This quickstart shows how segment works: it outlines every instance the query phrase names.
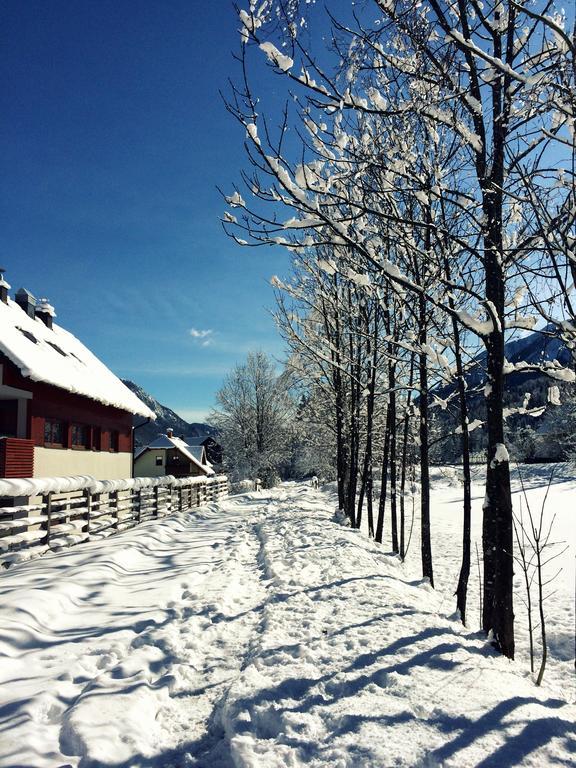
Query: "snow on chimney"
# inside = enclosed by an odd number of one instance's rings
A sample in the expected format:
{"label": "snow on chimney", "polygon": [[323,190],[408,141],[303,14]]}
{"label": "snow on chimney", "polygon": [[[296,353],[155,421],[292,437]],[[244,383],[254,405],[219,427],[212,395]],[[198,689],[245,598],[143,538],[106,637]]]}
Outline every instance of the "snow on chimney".
{"label": "snow on chimney", "polygon": [[8,302],[8,291],[11,287],[5,279],[4,277],[5,269],[0,267],[0,301],[5,304],[9,303]]}
{"label": "snow on chimney", "polygon": [[16,302],[29,317],[33,319],[35,318],[36,299],[30,292],[23,288],[20,288],[17,292],[15,298]]}
{"label": "snow on chimney", "polygon": [[54,308],[49,302],[47,298],[41,298],[35,312],[36,316],[48,327],[46,328],[52,329],[53,323],[53,318],[56,316]]}

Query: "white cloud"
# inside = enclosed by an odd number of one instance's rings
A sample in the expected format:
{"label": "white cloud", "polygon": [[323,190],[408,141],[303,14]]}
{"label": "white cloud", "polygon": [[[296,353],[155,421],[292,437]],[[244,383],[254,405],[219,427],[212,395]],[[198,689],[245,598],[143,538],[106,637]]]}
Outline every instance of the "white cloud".
{"label": "white cloud", "polygon": [[191,328],[189,332],[192,337],[199,339],[203,339],[213,334],[213,330],[210,329],[202,330],[194,328]]}
{"label": "white cloud", "polygon": [[202,347],[207,347],[212,345],[214,332],[212,329],[199,329],[192,327],[189,332],[190,336]]}

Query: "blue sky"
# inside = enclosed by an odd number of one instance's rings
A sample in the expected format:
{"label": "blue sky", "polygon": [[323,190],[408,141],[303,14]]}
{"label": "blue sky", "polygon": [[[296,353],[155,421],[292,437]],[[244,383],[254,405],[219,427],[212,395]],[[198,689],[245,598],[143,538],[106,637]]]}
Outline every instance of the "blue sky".
{"label": "blue sky", "polygon": [[282,249],[242,249],[226,238],[218,220],[225,208],[215,185],[230,191],[244,163],[242,131],[226,112],[219,94],[236,66],[231,54],[238,47],[237,20],[229,0],[207,3],[196,0],[25,0],[3,0],[0,10],[3,38],[0,56],[3,85],[0,91],[0,138],[3,148],[0,178],[1,263],[14,290],[23,285],[38,297],[47,296],[56,308],[58,322],[81,339],[120,376],[132,378],[162,402],[193,421],[205,418],[226,372],[251,349],[262,349],[281,359],[283,347],[267,309],[275,305],[269,277],[288,271],[289,257]]}

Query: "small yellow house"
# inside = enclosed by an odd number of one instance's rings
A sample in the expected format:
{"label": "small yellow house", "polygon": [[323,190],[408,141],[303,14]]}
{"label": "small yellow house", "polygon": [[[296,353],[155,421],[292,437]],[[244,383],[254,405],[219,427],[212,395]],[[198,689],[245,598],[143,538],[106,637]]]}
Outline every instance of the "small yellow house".
{"label": "small yellow house", "polygon": [[177,477],[194,476],[214,476],[214,471],[206,458],[204,446],[190,446],[184,439],[175,437],[170,428],[166,434],[161,434],[151,443],[134,454],[134,477],[155,477],[169,475]]}

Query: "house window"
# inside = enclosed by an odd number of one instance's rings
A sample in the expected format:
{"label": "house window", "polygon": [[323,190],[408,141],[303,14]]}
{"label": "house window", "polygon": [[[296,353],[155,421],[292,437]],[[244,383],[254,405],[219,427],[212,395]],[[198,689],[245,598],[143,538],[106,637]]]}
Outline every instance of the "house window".
{"label": "house window", "polygon": [[110,450],[114,452],[119,452],[119,433],[116,429],[110,432]]}
{"label": "house window", "polygon": [[156,456],[156,466],[162,466],[163,464],[163,458],[160,454],[159,456]]}
{"label": "house window", "polygon": [[64,443],[64,425],[62,421],[51,419],[46,419],[44,427],[44,444],[47,446],[52,446],[63,447]]}
{"label": "house window", "polygon": [[71,446],[74,448],[79,448],[86,449],[89,445],[89,428],[85,425],[73,424],[71,428]]}

